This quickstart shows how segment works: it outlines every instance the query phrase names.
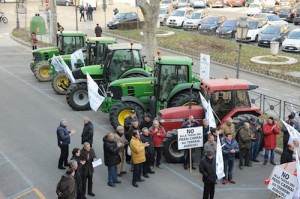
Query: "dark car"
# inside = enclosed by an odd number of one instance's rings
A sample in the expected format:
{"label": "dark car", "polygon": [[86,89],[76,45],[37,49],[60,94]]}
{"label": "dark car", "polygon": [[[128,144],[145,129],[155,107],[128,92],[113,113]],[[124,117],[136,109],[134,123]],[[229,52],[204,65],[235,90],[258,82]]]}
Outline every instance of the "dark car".
{"label": "dark car", "polygon": [[278,15],[280,19],[284,20],[290,23],[294,21],[293,20],[295,15],[295,9],[294,9],[290,7],[280,7],[277,11],[277,15]]}
{"label": "dark car", "polygon": [[215,33],[217,28],[226,20],[226,17],[224,16],[210,16],[203,19],[199,28],[199,33],[204,34],[208,34]]}
{"label": "dark car", "polygon": [[294,22],[294,25],[296,25],[300,24],[300,8],[298,8],[295,10],[295,14],[293,22]]}
{"label": "dark car", "polygon": [[270,13],[274,14],[275,12],[275,6],[271,5],[263,5],[261,12],[264,13]]}
{"label": "dark car", "polygon": [[228,19],[224,21],[216,30],[217,37],[218,36],[222,38],[233,38],[235,37],[237,22],[239,21],[236,19]]}
{"label": "dark car", "polygon": [[137,13],[133,12],[130,12],[126,13],[118,13],[114,16],[112,20],[111,20],[107,23],[107,27],[110,29],[116,29],[118,28],[118,24],[122,23],[133,22],[139,21],[139,17],[138,17]]}
{"label": "dark car", "polygon": [[258,46],[270,47],[270,42],[273,41],[277,41],[281,45],[286,35],[288,34],[289,30],[289,26],[287,25],[269,25],[263,29],[259,35],[258,40]]}

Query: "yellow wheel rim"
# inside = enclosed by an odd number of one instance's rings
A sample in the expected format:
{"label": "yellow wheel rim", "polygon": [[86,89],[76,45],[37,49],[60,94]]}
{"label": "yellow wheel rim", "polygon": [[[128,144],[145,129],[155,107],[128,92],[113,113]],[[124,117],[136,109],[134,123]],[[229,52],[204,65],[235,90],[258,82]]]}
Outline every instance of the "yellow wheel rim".
{"label": "yellow wheel rim", "polygon": [[120,125],[124,126],[125,118],[129,116],[130,116],[131,109],[130,111],[130,109],[126,109],[122,111],[121,111],[118,116],[118,121]]}
{"label": "yellow wheel rim", "polygon": [[40,76],[43,78],[48,78],[51,76],[49,74],[50,70],[49,66],[42,66],[39,71]]}
{"label": "yellow wheel rim", "polygon": [[[183,106],[189,106],[190,102],[186,102],[188,103],[184,103]],[[197,105],[197,103],[192,101],[191,104],[192,105]]]}
{"label": "yellow wheel rim", "polygon": [[66,89],[67,87],[68,89],[69,83],[69,79],[64,75],[62,76],[61,76],[58,78],[57,78],[56,82],[55,82],[57,86],[60,90],[65,91]]}

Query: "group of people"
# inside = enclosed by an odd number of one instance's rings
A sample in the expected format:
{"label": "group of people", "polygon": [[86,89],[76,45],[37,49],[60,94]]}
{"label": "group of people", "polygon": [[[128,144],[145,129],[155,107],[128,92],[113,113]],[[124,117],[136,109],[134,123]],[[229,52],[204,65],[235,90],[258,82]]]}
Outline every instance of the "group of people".
{"label": "group of people", "polygon": [[[93,21],[93,10],[94,12],[93,6],[92,8],[87,2],[85,6],[83,5],[79,6],[80,17],[80,21],[82,21],[82,19],[86,22],[87,20],[92,21]],[[85,15],[86,13],[86,17],[85,19]]]}

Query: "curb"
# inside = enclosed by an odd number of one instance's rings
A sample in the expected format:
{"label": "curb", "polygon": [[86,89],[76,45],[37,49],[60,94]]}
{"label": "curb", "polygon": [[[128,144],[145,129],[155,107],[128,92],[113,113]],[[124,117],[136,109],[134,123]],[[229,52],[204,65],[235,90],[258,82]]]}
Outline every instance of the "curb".
{"label": "curb", "polygon": [[32,46],[28,43],[24,41],[13,36],[11,32],[10,31],[9,35],[13,40],[26,46],[30,47]]}
{"label": "curb", "polygon": [[[267,78],[291,85],[292,86],[299,87],[300,89],[300,84],[295,83],[287,80],[277,78],[272,76],[268,76],[257,72],[251,71],[244,69],[240,68],[240,71],[258,76],[265,78]],[[168,49],[160,47],[158,48],[168,52],[185,56],[188,56],[194,59],[199,59],[199,57],[198,57],[183,53]],[[128,41],[133,41],[145,45],[145,43],[143,42],[137,41],[135,40],[131,40],[127,38],[117,35],[110,33],[105,32],[102,34],[106,35],[122,39]],[[210,62],[216,65],[226,67],[232,69],[236,69],[236,67],[231,65],[224,64],[219,62],[212,61]]]}

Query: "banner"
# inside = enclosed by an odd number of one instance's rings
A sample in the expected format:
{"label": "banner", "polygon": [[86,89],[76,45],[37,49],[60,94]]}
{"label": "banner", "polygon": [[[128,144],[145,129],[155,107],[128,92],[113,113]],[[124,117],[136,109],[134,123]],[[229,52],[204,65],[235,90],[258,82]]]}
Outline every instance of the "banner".
{"label": "banner", "polygon": [[56,72],[58,72],[64,69],[63,68],[61,65],[61,64],[55,55],[53,55],[51,63],[51,65],[53,65]]}
{"label": "banner", "polygon": [[99,107],[100,107],[103,102],[105,98],[98,93],[98,90],[99,88],[97,84],[91,77],[88,73],[87,75],[88,90],[88,94],[90,106],[92,110],[97,111]]}
{"label": "banner", "polygon": [[217,136],[217,142],[216,159],[216,174],[218,179],[221,179],[225,176],[224,171],[224,163],[223,158],[222,149],[219,136]]}
{"label": "banner", "polygon": [[207,101],[201,93],[200,91],[199,93],[200,97],[202,106],[207,110],[209,105],[208,106],[208,102]]}
{"label": "banner", "polygon": [[61,64],[61,65],[69,80],[73,83],[75,83],[75,79],[70,69],[61,57],[59,56]]}
{"label": "banner", "polygon": [[293,139],[294,141],[295,139],[299,141],[300,143],[300,133],[294,128],[290,125],[286,123],[286,122],[281,119],[282,122],[288,131],[288,132],[290,136],[288,143],[289,144],[293,143]]}
{"label": "banner", "polygon": [[204,54],[201,53],[200,56],[200,75],[201,79],[209,79],[210,77],[210,55]]}
{"label": "banner", "polygon": [[178,148],[179,150],[186,149],[201,147],[203,146],[203,127],[201,126],[202,127],[188,128],[178,129]]}
{"label": "banner", "polygon": [[209,123],[209,127],[216,128],[216,123],[213,112],[212,108],[210,104],[210,100],[208,103],[208,109],[206,110],[206,114],[205,116]]}
{"label": "banner", "polygon": [[76,64],[79,59],[83,64],[85,66],[83,55],[82,49],[80,49],[71,54],[71,63],[72,69],[73,71],[76,67],[75,66],[75,62]]}

